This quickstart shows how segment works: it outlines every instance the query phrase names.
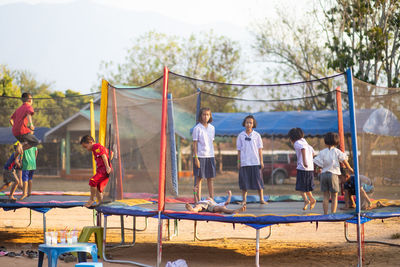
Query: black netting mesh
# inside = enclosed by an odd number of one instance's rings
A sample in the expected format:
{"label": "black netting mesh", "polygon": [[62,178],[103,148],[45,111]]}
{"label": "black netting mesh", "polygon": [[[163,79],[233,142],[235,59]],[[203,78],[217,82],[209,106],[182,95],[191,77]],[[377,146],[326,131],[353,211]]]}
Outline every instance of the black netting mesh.
{"label": "black netting mesh", "polygon": [[[42,138],[42,143],[38,146],[39,150],[37,161],[37,169],[35,173],[35,177],[48,176],[53,176],[57,177],[64,175],[67,167],[70,168],[68,172],[71,174],[71,169],[87,169],[91,164],[91,155],[83,150],[79,142],[80,137],[90,133],[90,122],[89,103],[90,99],[98,99],[94,107],[98,110],[100,106],[100,93],[95,93],[87,95],[69,94],[68,93],[62,96],[55,94],[53,96],[33,94],[33,105],[35,112],[32,123],[36,126],[35,133],[37,137]],[[14,111],[22,104],[20,98],[12,98],[4,96],[0,98],[0,123],[2,134],[2,144],[0,144],[0,161],[4,164],[12,152],[12,143],[17,140],[12,136],[9,120]],[[70,118],[76,116],[76,122],[69,125],[65,124]],[[68,150],[69,155],[66,159],[66,150]],[[33,188],[37,191],[41,188]],[[88,171],[88,176],[92,173]]]}
{"label": "black netting mesh", "polygon": [[[348,113],[349,106],[347,84],[344,73],[316,81],[276,85],[247,85],[218,83],[190,78],[170,72],[168,87],[170,96],[167,133],[166,196],[193,196],[192,157],[192,143],[191,130],[196,123],[196,116],[199,107],[210,107],[216,119],[218,113],[239,114],[243,116],[229,123],[240,126],[245,115],[252,113],[257,117],[258,112],[268,112],[277,116],[284,114],[305,114],[310,111],[327,112],[337,112],[336,89],[341,91],[345,133],[345,147],[352,165],[352,160],[350,123]],[[109,198],[116,199],[120,187],[124,193],[158,193],[159,161],[163,76],[150,84],[140,87],[108,86],[108,133],[105,144],[114,152],[113,166],[114,171],[107,190]],[[400,179],[398,166],[400,142],[399,137],[400,89],[395,89],[379,87],[354,79],[354,89],[359,152],[360,174],[371,178],[375,188],[373,198],[398,199]],[[33,118],[38,134],[41,127],[48,132],[39,148],[37,175],[63,177],[73,184],[76,178],[91,177],[91,155],[82,149],[79,141],[82,136],[89,133],[90,125],[89,99],[94,99],[96,129],[100,118],[100,94],[94,94],[86,96],[40,98],[40,95],[34,95],[35,114]],[[260,130],[264,126],[270,129],[262,133],[263,139],[265,195],[294,194],[295,161],[293,148],[284,132],[277,134],[280,125],[269,125],[268,121],[258,120]],[[240,194],[238,182],[236,139],[239,132],[217,136],[214,143],[217,174],[215,181],[215,195],[224,195],[229,188],[235,194]],[[10,115],[22,103],[18,98],[0,97],[0,122],[2,127],[8,128]],[[308,142],[317,151],[325,148],[322,137],[324,133],[306,132]],[[4,163],[10,154],[11,148],[10,144],[2,144],[0,158]],[[317,124],[312,116],[302,124],[292,126],[307,128],[313,122]],[[327,123],[337,128],[337,116]],[[315,194],[320,194],[317,180]],[[206,185],[203,185],[204,197],[207,193]],[[282,116],[278,122],[285,122],[286,118]],[[119,152],[117,146],[118,140],[120,145]],[[217,120],[213,125],[219,125]]]}
{"label": "black netting mesh", "polygon": [[400,169],[397,165],[400,159],[400,88],[388,88],[376,86],[354,79],[353,83],[356,113],[357,129],[357,138],[359,158],[359,173],[368,177],[374,182],[374,193],[372,197],[382,199],[398,199],[400,192]]}
{"label": "black netting mesh", "polygon": [[[337,112],[336,88],[342,92],[342,106],[344,113],[348,112],[348,101],[346,80],[343,74],[309,82],[278,85],[247,85],[218,83],[190,78],[170,72],[168,86],[168,91],[172,96],[173,118],[168,114],[169,122],[173,121],[174,135],[170,134],[172,130],[169,124],[167,136],[168,143],[167,147],[170,148],[171,135],[175,137],[176,154],[171,156],[171,151],[167,151],[167,196],[174,196],[177,192],[181,196],[191,196],[193,192],[192,159],[192,144],[191,129],[196,125],[196,115],[199,107],[209,106],[213,114],[224,113],[242,113],[243,117],[230,123],[234,125],[241,125],[243,119],[248,113],[267,112],[276,114],[288,111],[294,112],[323,111]],[[115,154],[119,154],[116,149],[117,136],[115,119],[118,118],[118,125],[121,159],[114,158],[114,179],[111,186],[118,187],[118,176],[122,179],[124,193],[158,193],[159,157],[161,114],[161,96],[163,79],[161,78],[150,84],[142,87],[109,87],[108,118],[111,131],[110,142]],[[265,171],[264,176],[266,194],[282,195],[293,194],[296,163],[292,146],[287,139],[287,133],[275,134],[272,130],[263,133]],[[218,175],[215,180],[215,195],[224,195],[228,188],[236,194],[240,194],[236,164],[236,137],[238,133],[218,135],[215,140],[215,155]],[[321,133],[310,132],[307,136],[307,140],[317,151],[325,148]],[[176,166],[178,173],[178,187],[173,186],[173,170]],[[351,145],[350,132],[346,131],[346,150],[350,151]],[[337,129],[337,114],[334,119],[328,123]],[[346,115],[344,124],[349,125],[349,119]],[[260,126],[269,122],[259,121]],[[119,172],[119,164],[121,164],[121,176]],[[218,125],[218,121],[214,121],[213,125]],[[302,127],[302,125],[293,125],[293,127]],[[272,171],[279,168],[281,172]]]}

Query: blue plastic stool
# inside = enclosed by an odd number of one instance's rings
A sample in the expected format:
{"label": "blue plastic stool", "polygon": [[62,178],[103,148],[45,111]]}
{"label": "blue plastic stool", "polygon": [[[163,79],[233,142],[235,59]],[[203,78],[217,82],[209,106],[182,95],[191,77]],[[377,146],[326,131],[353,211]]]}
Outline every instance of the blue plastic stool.
{"label": "blue plastic stool", "polygon": [[90,253],[92,257],[93,262],[97,262],[97,249],[96,244],[90,243],[77,243],[73,244],[61,244],[53,245],[41,244],[38,249],[39,251],[38,267],[41,267],[43,264],[44,253],[46,253],[48,257],[48,267],[56,267],[59,255],[70,252],[78,252],[78,256],[79,262],[86,261],[86,253]]}
{"label": "blue plastic stool", "polygon": [[74,266],[76,267],[103,267],[103,264],[100,262],[82,262],[84,263],[79,263]]}

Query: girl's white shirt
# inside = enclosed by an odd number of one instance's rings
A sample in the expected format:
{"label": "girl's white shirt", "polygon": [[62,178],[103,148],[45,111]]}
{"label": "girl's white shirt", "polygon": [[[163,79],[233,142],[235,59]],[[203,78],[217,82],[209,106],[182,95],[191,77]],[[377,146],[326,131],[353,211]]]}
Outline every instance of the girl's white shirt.
{"label": "girl's white shirt", "polygon": [[[313,171],[314,169],[313,162],[313,158],[314,150],[307,142],[304,138],[301,138],[294,143],[294,148],[296,152],[297,158],[297,170]],[[301,151],[303,149],[305,149],[305,161],[307,165],[307,169],[303,163],[303,159]]]}
{"label": "girl's white shirt", "polygon": [[263,146],[262,139],[260,134],[254,130],[248,135],[246,131],[242,131],[238,136],[237,141],[237,150],[240,151],[240,163],[241,167],[246,166],[251,166],[260,165],[259,151],[260,147],[262,150]]}
{"label": "girl's white shirt", "polygon": [[206,128],[203,124],[199,123],[193,128],[192,136],[193,140],[193,141],[197,141],[197,156],[200,158],[207,158],[214,157],[214,147],[213,143],[215,136],[215,130],[214,126],[209,123]]}

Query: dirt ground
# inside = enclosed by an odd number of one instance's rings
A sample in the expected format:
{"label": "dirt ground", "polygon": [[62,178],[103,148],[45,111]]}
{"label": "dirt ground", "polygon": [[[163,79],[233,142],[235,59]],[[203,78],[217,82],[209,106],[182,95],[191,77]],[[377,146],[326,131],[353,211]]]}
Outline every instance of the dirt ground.
{"label": "dirt ground", "polygon": [[[346,242],[344,235],[344,222],[321,223],[305,223],[273,225],[271,229],[272,233],[270,237],[266,239],[269,229],[268,227],[261,229],[260,254],[260,266],[357,266],[357,244]],[[183,259],[191,266],[254,266],[255,262],[256,244],[255,240],[256,230],[245,225],[210,222],[197,222],[197,237],[203,241],[194,240],[194,221],[180,220],[178,224],[178,236],[173,236],[174,230],[172,225],[170,231],[170,240],[166,240],[167,234],[166,220],[163,229],[163,244],[162,267],[169,261]],[[19,209],[15,211],[0,211],[0,246],[5,246],[7,250],[17,252],[35,249],[43,242],[42,224],[43,220],[42,214],[32,211],[32,222],[29,226],[29,209]],[[148,219],[148,225],[146,230],[137,232],[136,243],[133,247],[113,249],[108,248],[106,253],[115,260],[124,259],[152,265],[156,265],[157,237],[157,219]],[[91,210],[84,208],[79,207],[67,209],[53,209],[46,213],[48,229],[60,230],[66,227],[80,229],[85,226],[93,225],[93,214]],[[400,246],[400,217],[384,220],[375,220],[365,224],[365,239],[395,243]],[[364,266],[399,266],[400,258],[399,247],[366,243],[364,247]],[[0,258],[0,266],[37,266],[37,259],[30,259],[26,256],[14,258],[5,256]],[[52,190],[56,187],[66,189],[62,181],[42,181],[38,178],[35,185],[43,191]],[[109,230],[107,242],[120,243],[120,236],[118,230]],[[119,216],[109,216],[109,226],[119,226],[120,220]],[[349,238],[355,241],[356,235],[355,225],[349,225]],[[77,188],[87,189],[87,181],[76,181],[73,185]],[[142,230],[145,226],[145,218],[137,218],[137,228]],[[132,217],[124,217],[126,227],[132,225]],[[58,266],[74,266],[75,263],[66,263],[60,260]],[[122,264],[117,264],[104,262],[104,266],[127,266]],[[130,231],[126,235],[126,241],[131,242],[133,238]],[[43,266],[47,265],[46,258]]]}

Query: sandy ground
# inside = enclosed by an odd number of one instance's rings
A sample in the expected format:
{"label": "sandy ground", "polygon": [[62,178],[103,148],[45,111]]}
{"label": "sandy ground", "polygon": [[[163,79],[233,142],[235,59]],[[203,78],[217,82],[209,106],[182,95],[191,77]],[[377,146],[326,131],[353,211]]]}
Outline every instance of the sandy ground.
{"label": "sandy ground", "polygon": [[[331,223],[305,223],[278,225],[272,226],[272,233],[269,239],[265,239],[268,233],[268,227],[261,230],[260,255],[260,266],[355,266],[357,262],[357,245],[345,242],[343,230],[345,225],[341,222]],[[171,239],[163,241],[163,266],[168,261],[173,261],[179,259],[185,259],[189,266],[254,266],[255,260],[255,229],[245,226],[211,222],[198,222],[198,237],[205,241],[194,241],[194,223],[190,221],[179,221],[178,228],[178,236],[173,236],[174,229],[171,225],[170,233]],[[15,251],[35,249],[42,241],[42,213],[32,212],[32,223],[28,228],[29,220],[29,209],[20,209],[15,211],[0,212],[0,244],[4,246],[10,251]],[[156,250],[157,223],[156,219],[149,219],[147,229],[137,233],[136,243],[134,247],[107,250],[107,254],[114,259],[124,259],[152,265],[156,264]],[[93,225],[93,219],[92,212],[85,208],[73,208],[69,209],[53,209],[47,213],[47,226],[51,229],[61,229],[65,227],[75,227],[79,229],[87,225]],[[398,266],[400,260],[399,247],[395,247],[373,244],[365,244],[364,255],[364,265],[369,266]],[[392,239],[392,235],[400,232],[400,218],[384,220],[378,220],[370,222],[365,225],[365,232],[366,240],[376,240],[396,243],[400,245],[400,239]],[[0,257],[0,266],[37,266],[37,260],[21,257],[17,258],[5,257]],[[110,229],[109,240],[116,243],[120,241],[119,231]],[[111,216],[109,220],[109,226],[118,226],[120,217]],[[349,225],[349,237],[355,240],[355,226]],[[144,228],[145,222],[144,218],[137,218],[137,228]],[[65,263],[59,260],[59,266],[74,266],[74,263]],[[125,225],[132,225],[132,218],[125,217]],[[104,262],[104,266],[122,266],[124,265]],[[126,241],[132,241],[132,234],[126,233]],[[164,236],[167,237],[166,221],[164,227]]]}

